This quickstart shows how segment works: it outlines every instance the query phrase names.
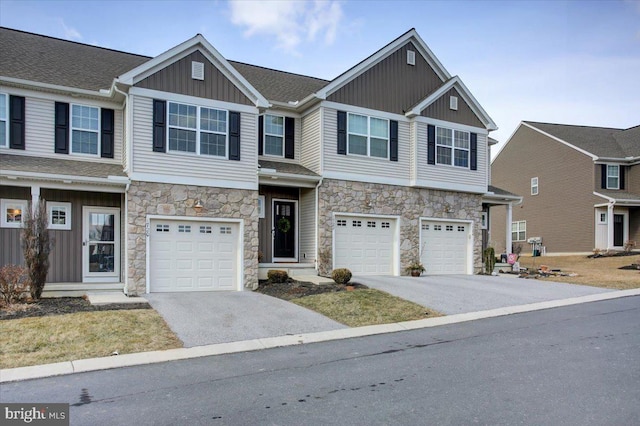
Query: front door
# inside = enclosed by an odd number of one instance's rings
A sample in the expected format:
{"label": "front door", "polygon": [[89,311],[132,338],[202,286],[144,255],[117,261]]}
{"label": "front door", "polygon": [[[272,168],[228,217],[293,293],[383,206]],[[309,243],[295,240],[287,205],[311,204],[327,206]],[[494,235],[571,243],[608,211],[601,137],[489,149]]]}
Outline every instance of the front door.
{"label": "front door", "polygon": [[273,222],[272,226],[273,238],[273,261],[297,261],[296,250],[296,211],[297,201],[273,200]]}
{"label": "front door", "polygon": [[620,247],[624,245],[624,215],[614,214],[614,247]]}
{"label": "front door", "polygon": [[120,282],[120,208],[93,207],[83,206],[83,282]]}

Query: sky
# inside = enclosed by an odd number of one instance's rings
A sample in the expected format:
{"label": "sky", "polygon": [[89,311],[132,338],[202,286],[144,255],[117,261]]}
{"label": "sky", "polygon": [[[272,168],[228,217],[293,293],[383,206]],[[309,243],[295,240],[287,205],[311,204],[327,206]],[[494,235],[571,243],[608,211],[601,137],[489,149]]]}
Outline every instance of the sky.
{"label": "sky", "polygon": [[489,134],[501,143],[493,151],[494,157],[522,120],[569,124],[623,128],[640,125],[640,0],[574,1],[369,1],[359,0],[197,1],[19,1],[0,0],[0,26],[12,28],[143,55],[155,56],[200,33],[227,59],[330,80],[353,66],[413,27],[452,76],[457,74],[500,129]]}

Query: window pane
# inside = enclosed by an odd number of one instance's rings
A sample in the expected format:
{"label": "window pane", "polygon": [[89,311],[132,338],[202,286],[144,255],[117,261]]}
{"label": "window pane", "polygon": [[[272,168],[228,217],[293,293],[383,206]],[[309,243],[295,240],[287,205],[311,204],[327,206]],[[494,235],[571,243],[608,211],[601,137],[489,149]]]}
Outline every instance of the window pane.
{"label": "window pane", "polygon": [[469,135],[471,135],[467,132],[459,131],[454,131],[455,147],[469,149]]}
{"label": "window pane", "polygon": [[348,144],[348,152],[351,154],[367,155],[367,137],[363,136],[349,135]]}
{"label": "window pane", "polygon": [[270,155],[283,156],[283,138],[275,136],[269,136],[265,136],[264,150],[265,154]]}
{"label": "window pane", "polygon": [[169,103],[169,125],[190,128],[196,128],[196,124],[197,108],[194,106],[181,104]]}
{"label": "window pane", "polygon": [[72,152],[77,153],[94,154],[98,154],[98,135],[97,133],[78,130],[72,130]]}
{"label": "window pane", "polygon": [[186,152],[196,152],[196,131],[183,130],[181,129],[169,128],[169,148],[170,150]]}
{"label": "window pane", "polygon": [[385,120],[374,118],[370,118],[370,128],[371,130],[370,135],[373,137],[384,138],[388,138],[388,131],[389,129],[388,122]]}
{"label": "window pane", "polygon": [[7,118],[7,95],[3,94],[0,94],[0,120],[6,120]]}
{"label": "window pane", "polygon": [[442,128],[438,127],[437,130],[436,136],[436,140],[437,144],[441,145],[452,146],[452,133],[451,129]]}
{"label": "window pane", "polygon": [[469,151],[463,150],[455,149],[454,158],[454,164],[455,166],[464,167],[468,167],[468,163]]}
{"label": "window pane", "polygon": [[200,146],[201,154],[205,155],[209,155],[226,157],[226,135],[207,133],[202,132],[201,135],[201,141]]}
{"label": "window pane", "polygon": [[452,163],[452,157],[451,159],[452,154],[451,150],[453,149],[445,147],[439,146],[437,148],[437,163],[440,164],[446,164],[451,165]]}
{"label": "window pane", "polygon": [[5,146],[6,144],[6,122],[4,121],[0,121],[0,146]]}
{"label": "window pane", "polygon": [[266,115],[264,119],[265,131],[268,134],[284,136],[284,118],[270,115]]}
{"label": "window pane", "polygon": [[386,139],[379,139],[371,138],[370,147],[370,156],[375,157],[387,158],[387,150],[388,144]]}
{"label": "window pane", "polygon": [[72,105],[72,127],[74,128],[88,130],[98,131],[99,127],[98,116],[98,108],[78,105]]}
{"label": "window pane", "polygon": [[200,129],[206,131],[218,132],[222,133],[226,133],[226,111],[205,108],[201,108]]}
{"label": "window pane", "polygon": [[616,189],[619,187],[618,178],[616,177],[608,177],[607,180],[607,188]]}
{"label": "window pane", "polygon": [[359,115],[349,114],[348,117],[348,133],[356,133],[364,135],[368,134],[367,129],[367,117]]}

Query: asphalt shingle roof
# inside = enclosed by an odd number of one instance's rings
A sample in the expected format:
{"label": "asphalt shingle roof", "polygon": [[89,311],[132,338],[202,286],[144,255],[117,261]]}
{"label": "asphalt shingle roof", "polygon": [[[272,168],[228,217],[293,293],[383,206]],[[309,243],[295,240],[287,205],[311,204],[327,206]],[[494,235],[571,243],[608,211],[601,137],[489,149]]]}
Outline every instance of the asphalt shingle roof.
{"label": "asphalt shingle roof", "polygon": [[488,185],[488,191],[493,193],[497,195],[518,197],[518,195],[492,185]]}
{"label": "asphalt shingle roof", "polygon": [[267,169],[273,169],[280,173],[311,176],[318,177],[320,176],[299,164],[280,162],[264,160],[259,160],[259,167]]}
{"label": "asphalt shingle roof", "polygon": [[122,166],[117,164],[107,164],[96,162],[81,161],[18,155],[6,154],[0,154],[0,170],[5,171],[14,171],[32,173],[39,173],[66,176],[77,176],[103,178],[110,176],[117,176],[126,177]]}
{"label": "asphalt shingle roof", "polygon": [[542,131],[552,135],[588,152],[599,157],[609,157],[614,158],[635,157],[640,156],[640,126],[624,129],[582,126],[533,122],[526,121],[524,122]]}
{"label": "asphalt shingle roof", "polygon": [[610,198],[614,199],[619,202],[624,201],[640,202],[640,195],[632,193],[626,191],[612,190],[599,189],[595,191],[595,192],[603,195]]}

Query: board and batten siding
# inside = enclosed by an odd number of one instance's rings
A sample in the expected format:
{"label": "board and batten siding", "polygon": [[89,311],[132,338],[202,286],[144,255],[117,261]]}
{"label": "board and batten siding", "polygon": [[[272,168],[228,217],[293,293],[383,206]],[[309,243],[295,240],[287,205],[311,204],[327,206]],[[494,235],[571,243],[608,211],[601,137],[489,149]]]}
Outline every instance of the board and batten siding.
{"label": "board and batten siding", "polygon": [[315,240],[316,234],[316,189],[300,188],[299,213],[299,263],[314,263],[316,256],[316,244]]}
{"label": "board and batten siding", "polygon": [[[121,164],[122,160],[123,144],[123,110],[114,109],[114,158],[112,159],[89,155],[59,154],[55,153],[54,135],[55,131],[54,121],[55,117],[55,100],[27,96],[25,98],[25,150],[2,148],[0,152],[9,154],[22,155],[29,155],[41,157],[70,159],[83,161],[116,164]],[[58,100],[72,104],[101,107],[89,101],[70,98]]]}
{"label": "board and batten siding", "polygon": [[428,150],[427,138],[428,124],[421,122],[417,122],[417,136],[416,140],[417,146],[417,176],[418,182],[429,182],[429,186],[439,187],[439,184],[458,184],[476,186],[480,192],[486,191],[488,183],[487,180],[487,169],[488,165],[487,152],[487,135],[479,133],[477,133],[477,170],[471,170],[460,167],[437,164],[428,164],[427,158]]}
{"label": "board and batten siding", "polygon": [[323,130],[324,138],[323,142],[324,164],[323,174],[332,172],[348,174],[362,181],[384,183],[390,179],[395,180],[397,185],[401,181],[405,181],[405,185],[409,185],[410,155],[410,124],[405,121],[398,121],[398,162],[371,157],[347,154],[343,155],[337,154],[337,109],[324,108],[323,112],[324,126]]}
{"label": "board and batten siding", "polygon": [[300,159],[301,165],[318,174],[321,174],[321,152],[322,138],[321,117],[322,115],[320,107],[314,111],[302,117],[301,122],[302,132],[301,136],[302,142],[301,155]]}
{"label": "board and batten siding", "polygon": [[[427,117],[449,122],[484,128],[485,126],[480,120],[455,88],[452,88],[421,112],[421,116]],[[450,108],[450,98],[453,96],[458,98],[458,109],[454,110]]]}
{"label": "board and batten siding", "polygon": [[245,112],[241,113],[241,161],[233,161],[223,158],[212,156],[170,152],[162,153],[152,151],[152,111],[153,99],[141,96],[130,96],[133,108],[134,121],[132,128],[132,142],[133,156],[132,173],[136,174],[141,173],[152,175],[175,178],[175,183],[180,183],[180,179],[185,177],[192,178],[206,179],[211,183],[207,186],[220,186],[220,181],[230,181],[248,184],[255,183],[257,188],[257,115]]}

